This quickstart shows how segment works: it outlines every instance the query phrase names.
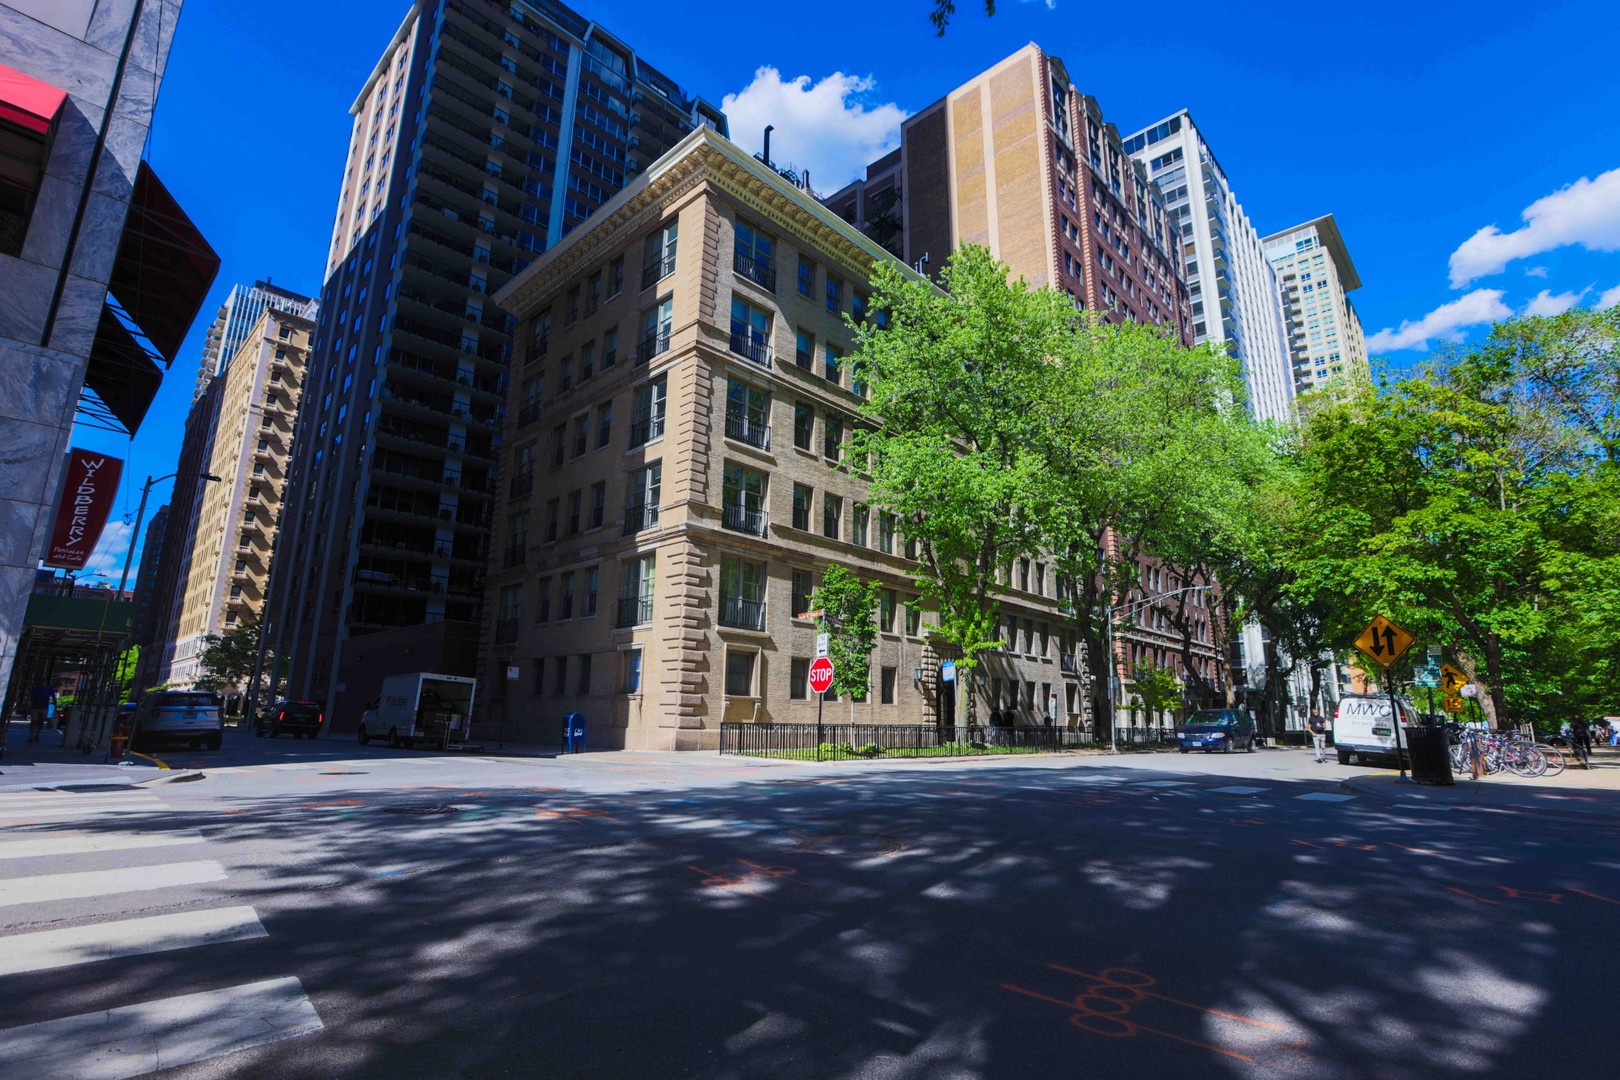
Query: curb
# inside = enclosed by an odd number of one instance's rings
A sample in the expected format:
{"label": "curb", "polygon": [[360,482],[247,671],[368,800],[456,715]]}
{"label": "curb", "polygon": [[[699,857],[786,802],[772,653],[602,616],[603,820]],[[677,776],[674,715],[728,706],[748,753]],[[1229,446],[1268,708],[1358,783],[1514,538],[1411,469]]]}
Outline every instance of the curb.
{"label": "curb", "polygon": [[206,774],[197,770],[181,770],[153,777],[148,779],[133,781],[130,786],[147,786],[157,784],[166,784],[192,782],[206,779]]}
{"label": "curb", "polygon": [[[1515,803],[1511,804],[1482,802],[1464,798],[1452,799],[1434,799],[1420,791],[1386,790],[1380,785],[1366,783],[1367,777],[1350,777],[1340,781],[1340,787],[1346,791],[1390,802],[1429,799],[1435,806],[1458,806],[1476,810],[1515,814],[1530,814],[1547,817],[1573,818],[1585,822],[1599,821],[1620,827],[1620,812],[1609,814],[1587,812],[1577,809],[1551,808]],[[1424,785],[1413,785],[1420,788]]]}

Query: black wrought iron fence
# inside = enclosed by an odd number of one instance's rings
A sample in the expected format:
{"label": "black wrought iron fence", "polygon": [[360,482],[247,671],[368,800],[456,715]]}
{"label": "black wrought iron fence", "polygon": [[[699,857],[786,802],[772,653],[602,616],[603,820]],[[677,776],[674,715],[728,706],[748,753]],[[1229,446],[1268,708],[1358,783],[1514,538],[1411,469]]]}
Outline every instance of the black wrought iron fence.
{"label": "black wrought iron fence", "polygon": [[933,757],[1055,752],[1095,748],[1099,745],[1088,731],[1066,728],[990,726],[943,728],[933,725],[827,723],[822,725],[798,723],[769,724],[726,722],[720,728],[720,754],[811,760],[855,760],[881,758]]}

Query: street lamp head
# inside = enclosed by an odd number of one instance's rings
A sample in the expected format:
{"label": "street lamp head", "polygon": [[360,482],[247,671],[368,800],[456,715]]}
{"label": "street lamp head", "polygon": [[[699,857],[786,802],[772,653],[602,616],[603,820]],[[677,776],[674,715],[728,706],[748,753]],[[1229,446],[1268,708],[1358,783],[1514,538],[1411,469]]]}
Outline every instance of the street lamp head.
{"label": "street lamp head", "polygon": [[201,480],[211,482],[222,482],[222,477],[207,472],[203,472],[199,474]]}

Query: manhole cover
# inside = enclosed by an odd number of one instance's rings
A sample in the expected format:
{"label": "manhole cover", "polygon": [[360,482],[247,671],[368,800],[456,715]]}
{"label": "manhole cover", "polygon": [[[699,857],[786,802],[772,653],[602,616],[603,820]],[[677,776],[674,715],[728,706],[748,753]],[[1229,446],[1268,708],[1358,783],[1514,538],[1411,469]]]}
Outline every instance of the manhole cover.
{"label": "manhole cover", "polygon": [[459,807],[451,805],[410,805],[385,808],[385,813],[400,815],[426,815],[445,814],[459,812]]}

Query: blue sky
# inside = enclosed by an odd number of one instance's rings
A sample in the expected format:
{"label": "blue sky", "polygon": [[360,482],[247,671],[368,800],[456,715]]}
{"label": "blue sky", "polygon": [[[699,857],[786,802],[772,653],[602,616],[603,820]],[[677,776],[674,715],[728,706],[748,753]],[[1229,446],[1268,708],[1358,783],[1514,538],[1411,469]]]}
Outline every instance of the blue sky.
{"label": "blue sky", "polygon": [[[736,141],[755,151],[763,122],[774,122],[773,158],[810,169],[817,190],[832,191],[891,143],[899,121],[1031,40],[1063,58],[1075,82],[1125,134],[1187,106],[1209,140],[1250,217],[1264,234],[1332,211],[1364,283],[1352,298],[1380,354],[1393,366],[1408,366],[1441,342],[1510,313],[1620,300],[1620,82],[1614,75],[1620,28],[1611,3],[1426,0],[1359,3],[1162,1],[1113,9],[1076,0],[1002,0],[993,19],[967,0],[943,40],[927,24],[930,0],[826,6],[711,0],[670,20],[668,2],[575,0],[576,10],[599,20],[689,90],[730,107]],[[81,430],[74,442],[127,457],[125,485],[96,566],[116,578],[144,478],[173,471],[204,331],[231,284],[265,277],[310,295],[318,292],[349,126],[348,107],[409,5],[403,0],[187,0],[163,86],[149,149],[151,162],[223,258],[213,293],[136,439]],[[167,499],[166,483],[157,486],[147,513]]]}

